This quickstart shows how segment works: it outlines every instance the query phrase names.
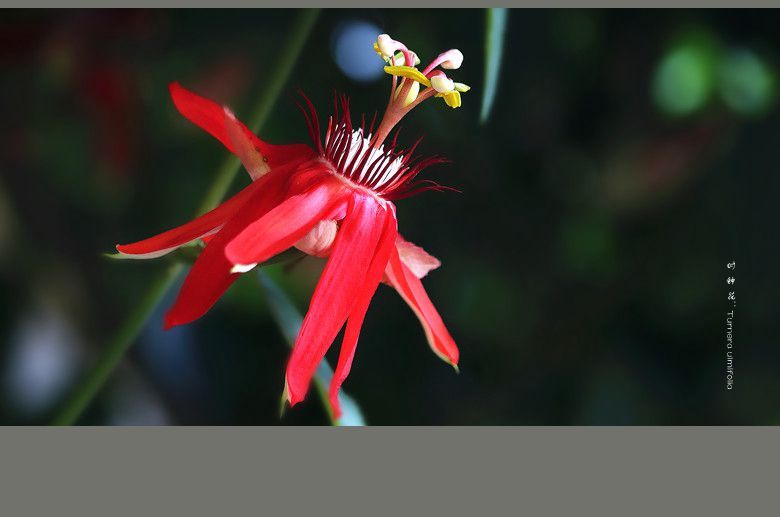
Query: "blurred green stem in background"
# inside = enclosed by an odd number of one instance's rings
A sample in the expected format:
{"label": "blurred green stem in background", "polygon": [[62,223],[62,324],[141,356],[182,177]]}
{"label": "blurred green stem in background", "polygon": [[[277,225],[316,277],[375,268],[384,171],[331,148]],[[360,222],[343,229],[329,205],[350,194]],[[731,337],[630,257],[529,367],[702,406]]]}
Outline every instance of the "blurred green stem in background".
{"label": "blurred green stem in background", "polygon": [[51,425],[71,425],[75,423],[99,392],[123,358],[168,290],[175,282],[184,267],[182,263],[172,264],[160,277],[154,281],[147,292],[107,345],[101,356],[72,394],[67,400],[53,420]]}
{"label": "blurred green stem in background", "polygon": [[[52,425],[74,425],[104,386],[142,330],[160,302],[184,269],[184,264],[174,264],[155,280],[140,302],[107,345],[102,354],[83,380],[66,400],[51,422]],[[307,9],[302,11],[291,30],[289,38],[281,53],[275,69],[268,76],[265,88],[250,119],[250,127],[256,134],[266,120],[283,89],[319,14],[319,9]],[[226,195],[240,168],[240,161],[232,154],[220,168],[214,180],[198,210],[198,216],[217,206]]]}

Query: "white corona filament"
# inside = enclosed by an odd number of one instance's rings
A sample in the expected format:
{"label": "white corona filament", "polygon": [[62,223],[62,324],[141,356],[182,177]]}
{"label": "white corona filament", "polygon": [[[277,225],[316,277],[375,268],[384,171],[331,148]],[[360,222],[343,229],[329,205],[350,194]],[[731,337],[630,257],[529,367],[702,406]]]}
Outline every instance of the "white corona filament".
{"label": "white corona filament", "polygon": [[[392,160],[390,152],[385,151],[384,144],[377,148],[371,147],[370,142],[372,135],[363,136],[363,130],[359,128],[351,132],[349,145],[346,150],[347,156],[343,162],[348,168],[352,164],[362,164],[362,169],[353,171],[350,177],[354,182],[360,184],[369,180],[368,173],[372,170],[384,169],[382,174],[372,186],[377,189],[391,182],[403,167],[404,156],[398,156]],[[337,140],[335,143],[337,148],[340,144],[346,133],[346,128],[343,124],[333,131]],[[325,147],[329,145],[332,134],[328,132],[325,139]],[[373,166],[378,159],[379,167]]]}

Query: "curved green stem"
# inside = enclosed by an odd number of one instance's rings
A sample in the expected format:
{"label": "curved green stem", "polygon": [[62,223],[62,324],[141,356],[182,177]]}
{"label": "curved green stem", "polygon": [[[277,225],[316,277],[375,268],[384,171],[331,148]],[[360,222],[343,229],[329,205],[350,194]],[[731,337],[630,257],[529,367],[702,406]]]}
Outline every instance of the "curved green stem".
{"label": "curved green stem", "polygon": [[184,268],[183,264],[178,263],[171,266],[159,277],[152,284],[139,303],[120,327],[117,332],[107,344],[101,356],[72,394],[52,421],[51,425],[71,425],[75,423],[92,401],[121,362],[123,358],[168,290]]}
{"label": "curved green stem", "polygon": [[[77,422],[80,417],[104,386],[140,333],[157,306],[184,268],[183,264],[174,264],[155,280],[141,300],[106,346],[98,360],[66,400],[51,422],[52,425],[71,425]],[[270,113],[280,94],[298,58],[319,14],[318,9],[309,9],[301,12],[291,32],[287,43],[280,55],[276,68],[269,77],[266,87],[258,101],[250,121],[250,127],[253,131],[258,132]],[[207,212],[219,204],[227,193],[240,168],[240,161],[231,155],[219,169],[214,180],[198,210],[197,215]]]}

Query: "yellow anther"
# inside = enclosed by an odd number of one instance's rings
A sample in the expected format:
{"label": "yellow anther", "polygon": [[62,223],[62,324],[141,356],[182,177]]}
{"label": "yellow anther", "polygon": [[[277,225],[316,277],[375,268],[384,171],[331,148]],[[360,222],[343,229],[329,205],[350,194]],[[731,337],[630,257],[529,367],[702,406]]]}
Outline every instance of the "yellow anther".
{"label": "yellow anther", "polygon": [[430,88],[431,84],[429,79],[423,75],[420,71],[413,67],[407,66],[385,66],[384,71],[389,74],[394,76],[398,76],[410,79]]}
{"label": "yellow anther", "polygon": [[471,87],[463,83],[454,82],[454,89],[458,91],[459,92],[465,92],[470,91]]}
{"label": "yellow anther", "polygon": [[457,108],[461,106],[461,96],[459,91],[455,90],[445,93],[440,93],[436,94],[436,97],[443,97],[446,104],[453,108]]}

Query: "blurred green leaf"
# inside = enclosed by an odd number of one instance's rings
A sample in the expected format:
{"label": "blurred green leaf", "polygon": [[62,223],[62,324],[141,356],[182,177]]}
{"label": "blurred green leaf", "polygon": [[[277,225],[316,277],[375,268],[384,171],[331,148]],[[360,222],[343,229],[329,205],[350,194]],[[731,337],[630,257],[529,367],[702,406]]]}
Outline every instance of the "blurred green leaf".
{"label": "blurred green leaf", "polygon": [[497,85],[503,54],[503,48],[508,12],[507,8],[490,8],[487,10],[486,27],[485,54],[485,77],[480,118],[480,123],[485,123],[489,117],[494,102],[497,89]]}
{"label": "blurred green leaf", "polygon": [[757,115],[766,111],[771,105],[775,95],[775,78],[771,69],[757,56],[752,51],[745,49],[738,49],[730,52],[721,60],[719,68],[719,85],[720,93],[724,101],[730,108],[739,113],[749,115]]}
{"label": "blurred green leaf", "polygon": [[666,53],[657,66],[653,77],[652,92],[655,103],[666,114],[676,116],[685,116],[703,108],[711,98],[715,84],[715,71],[718,54],[718,44],[708,32],[698,29],[687,33]]}
{"label": "blurred green leaf", "polygon": [[[288,345],[292,348],[294,344],[302,323],[303,317],[283,290],[279,288],[270,276],[263,269],[257,268],[257,275],[260,284],[265,292],[271,313],[278,325]],[[334,425],[345,426],[365,426],[365,421],[357,403],[342,390],[339,396],[342,409],[342,417],[337,420],[333,419],[328,398],[328,389],[333,376],[333,372],[326,359],[323,359],[315,372],[314,381],[315,386],[331,421]]]}

